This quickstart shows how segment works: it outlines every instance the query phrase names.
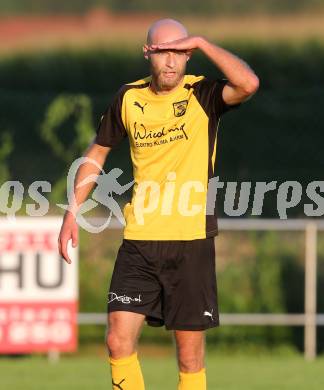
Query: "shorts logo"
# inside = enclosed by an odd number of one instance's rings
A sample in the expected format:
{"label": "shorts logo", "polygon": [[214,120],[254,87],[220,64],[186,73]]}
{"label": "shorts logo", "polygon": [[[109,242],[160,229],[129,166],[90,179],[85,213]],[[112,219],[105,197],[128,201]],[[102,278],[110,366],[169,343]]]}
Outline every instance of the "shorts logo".
{"label": "shorts logo", "polygon": [[119,296],[115,293],[113,292],[109,292],[108,297],[108,303],[109,303],[115,300],[120,301],[120,302],[125,304],[129,304],[132,302],[141,302],[141,296],[139,293],[138,297],[131,297],[124,295]]}
{"label": "shorts logo", "polygon": [[187,107],[188,103],[188,100],[185,100],[181,101],[173,103],[174,115],[177,117],[183,116],[186,112]]}
{"label": "shorts logo", "polygon": [[204,311],[204,315],[207,316],[211,317],[211,320],[215,320],[213,318],[213,310],[212,308],[211,312],[207,311]]}

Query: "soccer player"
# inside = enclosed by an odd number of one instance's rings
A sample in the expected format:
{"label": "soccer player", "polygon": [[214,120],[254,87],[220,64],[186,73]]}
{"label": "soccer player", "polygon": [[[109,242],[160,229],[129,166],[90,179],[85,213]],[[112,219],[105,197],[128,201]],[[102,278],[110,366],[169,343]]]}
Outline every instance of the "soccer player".
{"label": "soccer player", "polygon": [[[107,344],[112,377],[112,389],[117,390],[144,390],[144,382],[137,354],[137,342],[145,320],[149,326],[163,326],[174,333],[179,371],[178,390],[206,390],[205,343],[205,329],[219,326],[214,239],[218,233],[216,213],[207,213],[207,196],[208,184],[213,176],[216,151],[217,132],[221,114],[238,107],[258,90],[259,79],[246,63],[233,54],[200,36],[189,36],[185,27],[174,19],[162,19],[154,23],[148,30],[147,41],[143,48],[144,56],[150,65],[150,76],[122,86],[102,116],[95,139],[84,154],[102,167],[109,151],[121,142],[124,137],[129,138],[134,177],[133,198],[123,209],[126,223],[123,240],[118,252],[109,289],[107,307],[108,317]],[[75,184],[75,202],[65,214],[59,239],[59,251],[66,261],[71,262],[66,248],[69,239],[75,247],[78,240],[75,212],[90,192],[92,184],[76,188],[86,176],[101,171],[92,164],[85,163],[78,170]],[[226,77],[210,79],[205,77],[186,74],[186,65],[194,50],[200,50]]]}

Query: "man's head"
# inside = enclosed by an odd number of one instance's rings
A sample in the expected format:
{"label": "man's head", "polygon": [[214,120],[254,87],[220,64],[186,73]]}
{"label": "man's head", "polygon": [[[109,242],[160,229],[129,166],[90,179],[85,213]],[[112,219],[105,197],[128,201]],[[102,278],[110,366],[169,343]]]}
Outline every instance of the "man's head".
{"label": "man's head", "polygon": [[186,69],[186,63],[190,57],[190,53],[185,51],[165,50],[150,50],[150,45],[160,44],[180,39],[186,38],[188,35],[187,31],[181,23],[172,19],[161,19],[152,24],[148,31],[147,38],[147,43],[143,46],[144,57],[150,61],[150,65],[153,83],[160,92],[168,92],[177,86],[184,76]]}

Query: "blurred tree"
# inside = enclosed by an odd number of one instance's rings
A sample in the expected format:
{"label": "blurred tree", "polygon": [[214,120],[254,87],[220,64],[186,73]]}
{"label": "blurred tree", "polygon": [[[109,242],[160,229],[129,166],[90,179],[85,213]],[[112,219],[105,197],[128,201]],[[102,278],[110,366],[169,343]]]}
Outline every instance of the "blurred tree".
{"label": "blurred tree", "polygon": [[[82,153],[89,143],[94,133],[94,129],[92,119],[92,105],[90,99],[85,95],[80,94],[76,95],[63,94],[54,99],[49,106],[45,114],[45,118],[41,126],[41,136],[46,143],[51,146],[53,153],[62,160],[69,164]],[[62,199],[66,189],[66,178],[64,174],[55,184],[50,196],[51,200],[57,202]],[[71,142],[63,143],[57,132],[62,128],[69,132]],[[71,138],[71,133],[70,126],[66,127],[66,121],[72,116],[75,120],[73,124],[74,128],[74,133]]]}

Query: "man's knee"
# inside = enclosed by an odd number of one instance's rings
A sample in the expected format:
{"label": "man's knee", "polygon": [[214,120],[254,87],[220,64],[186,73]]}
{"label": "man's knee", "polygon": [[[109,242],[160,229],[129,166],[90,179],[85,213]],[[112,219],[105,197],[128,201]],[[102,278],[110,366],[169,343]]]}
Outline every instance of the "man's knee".
{"label": "man's knee", "polygon": [[201,370],[204,366],[204,357],[199,353],[197,354],[179,353],[178,358],[180,371],[185,372],[197,372]]}
{"label": "man's knee", "polygon": [[177,331],[175,331],[175,335],[177,348],[177,353],[178,363],[179,367],[182,372],[196,372],[201,370],[205,366],[204,362],[205,354],[205,336],[204,332]]}
{"label": "man's knee", "polygon": [[114,311],[108,315],[108,330],[106,336],[106,342],[109,354],[114,358],[126,357],[130,355],[135,352],[138,336],[145,317],[144,315],[137,313],[130,312],[124,311]]}
{"label": "man's knee", "polygon": [[134,342],[131,337],[127,337],[127,335],[121,335],[116,332],[112,331],[107,332],[106,342],[109,353],[109,355],[113,357],[114,358],[118,358],[131,355],[135,350]]}

